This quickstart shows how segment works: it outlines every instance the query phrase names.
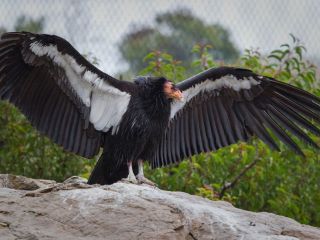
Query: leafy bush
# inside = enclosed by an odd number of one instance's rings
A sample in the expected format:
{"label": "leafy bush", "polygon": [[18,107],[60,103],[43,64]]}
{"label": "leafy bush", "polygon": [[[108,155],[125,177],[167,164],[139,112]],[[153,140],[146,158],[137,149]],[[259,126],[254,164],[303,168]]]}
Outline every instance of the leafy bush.
{"label": "leafy bush", "polygon": [[[272,151],[260,139],[253,139],[248,143],[238,143],[209,154],[201,154],[188,159],[178,165],[154,170],[146,169],[148,176],[158,184],[160,188],[177,191],[183,191],[202,196],[215,200],[221,199],[228,201],[241,208],[253,211],[266,211],[294,218],[300,222],[313,225],[320,226],[320,158],[318,152],[302,142],[298,142],[306,156],[305,158],[298,156],[280,143],[281,152]],[[284,44],[278,49],[265,56],[254,50],[247,50],[236,65],[251,69],[255,72],[264,75],[295,85],[319,96],[319,82],[316,78],[316,67],[303,58],[305,49],[296,38],[292,36],[293,41],[292,45]],[[177,82],[185,78],[185,69],[167,53],[162,53],[157,51],[149,54],[145,59],[150,64],[141,73],[156,75],[162,75]],[[199,60],[195,61],[190,67],[200,71],[218,65],[208,53],[207,46],[196,45],[193,49],[199,56]],[[320,144],[320,137],[311,136],[316,143]]]}

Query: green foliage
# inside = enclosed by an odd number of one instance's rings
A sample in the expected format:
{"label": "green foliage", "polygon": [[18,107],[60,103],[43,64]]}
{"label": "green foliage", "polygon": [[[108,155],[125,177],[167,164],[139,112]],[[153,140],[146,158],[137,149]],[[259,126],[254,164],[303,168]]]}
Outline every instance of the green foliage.
{"label": "green foliage", "polygon": [[[142,27],[136,28],[124,37],[123,41],[120,43],[119,48],[122,56],[130,65],[130,71],[137,73],[147,65],[140,60],[150,52],[157,50],[170,52],[175,58],[181,61],[183,66],[188,66],[196,59],[196,54],[189,51],[190,47],[199,42],[203,45],[210,44],[215,47],[207,50],[211,56],[215,56],[215,59],[229,62],[237,59],[239,54],[233,43],[231,42],[229,32],[219,24],[209,25],[207,24],[187,10],[178,10],[173,12],[160,14],[156,16],[154,27]],[[189,72],[189,68],[185,70]]]}
{"label": "green foliage", "polygon": [[212,49],[212,46],[208,44],[200,44],[198,43],[194,45],[191,51],[199,56],[199,58],[193,61],[191,66],[195,68],[199,68],[199,70],[205,70],[209,68],[217,66],[213,59],[212,55],[209,53],[209,49]]}
{"label": "green foliage", "polygon": [[15,31],[27,31],[29,32],[38,33],[42,31],[44,26],[44,17],[39,17],[41,18],[35,19],[29,18],[23,15],[17,19],[17,20],[15,24]]}
{"label": "green foliage", "polygon": [[[278,142],[281,148],[281,152],[272,151],[261,140],[253,139],[248,143],[238,143],[209,154],[201,154],[188,159],[175,166],[152,170],[146,167],[147,175],[163,189],[178,191],[183,191],[202,196],[215,200],[222,199],[228,201],[241,208],[253,211],[266,211],[291,217],[303,223],[320,226],[320,158],[318,152],[293,137],[301,147],[306,156],[305,158],[298,156]],[[249,68],[260,74],[266,75],[297,86],[320,96],[319,87],[319,81],[316,77],[316,67],[303,58],[304,49],[299,40],[292,36],[293,43],[283,45],[266,56],[255,50],[246,50],[239,63],[242,67]],[[166,53],[166,59],[171,59],[163,64],[156,64],[156,55],[152,53],[146,57],[150,64],[141,72],[158,75],[172,76],[172,69],[175,69],[175,73],[180,78],[171,78],[178,81],[185,78],[185,67],[167,66],[175,60]],[[211,46],[205,45],[196,45],[193,49],[194,53],[198,54],[198,58],[189,67],[199,71],[218,64],[213,60],[208,50]],[[316,143],[320,144],[320,137],[311,136]],[[159,57],[165,53],[158,52]]]}
{"label": "green foliage", "polygon": [[144,58],[144,62],[148,61],[148,66],[140,72],[140,74],[145,75],[150,73],[154,76],[164,76],[168,79],[172,80],[173,82],[177,82],[182,80],[184,78],[185,74],[185,68],[181,65],[181,61],[176,60],[175,61],[171,55],[160,51],[154,51],[150,53]]}
{"label": "green foliage", "polygon": [[[42,32],[45,24],[45,19],[44,17],[40,17],[36,19],[31,18],[24,15],[20,15],[22,16],[18,17],[14,25],[14,29],[10,29],[9,31],[26,31],[35,33],[39,33]],[[0,26],[0,34],[8,31],[4,26]]]}

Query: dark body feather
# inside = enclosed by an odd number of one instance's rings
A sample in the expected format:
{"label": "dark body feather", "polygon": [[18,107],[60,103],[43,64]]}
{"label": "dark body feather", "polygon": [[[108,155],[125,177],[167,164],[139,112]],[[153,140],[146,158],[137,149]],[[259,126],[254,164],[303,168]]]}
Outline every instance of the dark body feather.
{"label": "dark body feather", "polygon": [[151,82],[158,81],[156,84],[152,83],[141,86],[132,96],[128,106],[128,110],[124,115],[118,129],[117,133],[113,135],[109,133],[106,134],[103,149],[103,153],[89,179],[89,183],[110,184],[128,176],[128,172],[127,161],[133,161],[134,172],[137,173],[137,160],[141,159],[148,160],[152,159],[161,138],[169,122],[171,100],[166,98],[162,90],[162,83],[165,79],[159,81],[158,79],[150,79]]}

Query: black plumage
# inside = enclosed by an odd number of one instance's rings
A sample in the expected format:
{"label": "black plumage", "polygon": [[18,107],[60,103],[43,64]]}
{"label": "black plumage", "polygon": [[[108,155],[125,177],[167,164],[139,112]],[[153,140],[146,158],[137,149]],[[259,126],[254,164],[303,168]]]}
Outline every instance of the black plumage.
{"label": "black plumage", "polygon": [[288,132],[316,148],[319,146],[300,128],[304,128],[320,137],[320,131],[312,122],[320,123],[320,99],[310,93],[268,77],[260,76],[246,69],[228,67],[212,68],[175,85],[165,78],[139,77],[133,82],[118,80],[104,73],[91,64],[82,56],[65,40],[56,36],[23,32],[21,33],[4,33],[0,40],[0,98],[12,102],[22,111],[36,128],[66,150],[88,158],[95,156],[102,147],[103,152],[90,177],[89,183],[110,184],[126,177],[131,181],[136,181],[135,174],[139,181],[150,183],[143,175],[142,165],[143,161],[149,161],[154,168],[177,163],[188,157],[203,152],[213,151],[240,141],[247,141],[253,136],[257,136],[273,149],[280,150],[269,131],[296,152],[303,155],[298,145],[293,141]]}

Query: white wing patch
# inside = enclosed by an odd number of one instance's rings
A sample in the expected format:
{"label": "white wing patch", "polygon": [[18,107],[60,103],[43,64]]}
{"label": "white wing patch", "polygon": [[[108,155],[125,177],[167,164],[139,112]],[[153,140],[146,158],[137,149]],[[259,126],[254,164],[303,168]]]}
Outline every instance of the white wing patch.
{"label": "white wing patch", "polygon": [[52,45],[45,46],[38,42],[34,42],[30,44],[30,50],[38,56],[49,56],[56,64],[64,69],[68,80],[71,86],[86,106],[91,108],[89,120],[97,130],[107,132],[112,126],[113,128],[112,133],[115,133],[121,120],[123,115],[126,111],[130,100],[130,94],[123,92],[107,83],[104,79],[100,78],[97,74],[86,69],[85,66],[81,66],[72,56],[59,52],[56,45],[50,44]]}
{"label": "white wing patch", "polygon": [[[92,122],[97,130],[100,130],[106,132],[112,127],[113,127],[112,131],[113,135],[117,130],[120,122],[124,113],[126,112],[129,101],[121,96],[112,94],[106,94],[101,91],[95,91],[92,96],[92,103],[90,115],[90,122]],[[126,107],[122,106],[126,105]]]}
{"label": "white wing patch", "polygon": [[250,89],[252,85],[253,86],[260,84],[261,83],[252,77],[247,78],[243,79],[237,79],[235,76],[231,75],[227,75],[213,81],[209,79],[208,79],[182,92],[183,96],[183,100],[182,101],[178,101],[176,100],[172,102],[171,107],[170,119],[173,119],[177,112],[183,108],[187,102],[188,102],[194,97],[200,93],[200,92],[211,91],[223,88],[230,88],[236,91],[239,91],[243,89]]}

